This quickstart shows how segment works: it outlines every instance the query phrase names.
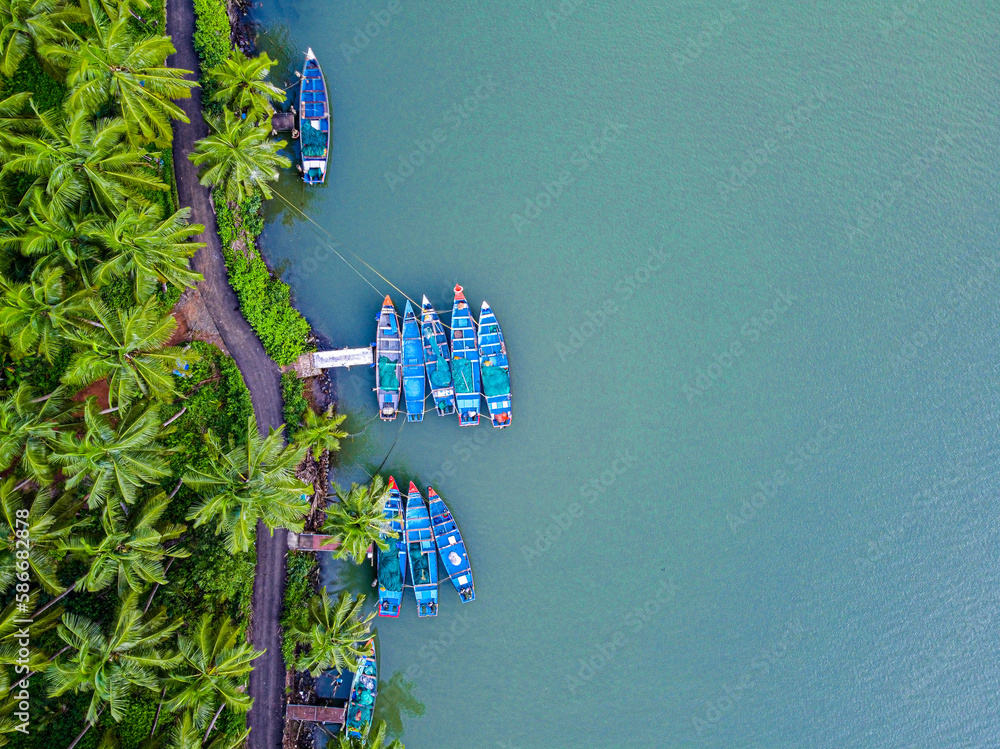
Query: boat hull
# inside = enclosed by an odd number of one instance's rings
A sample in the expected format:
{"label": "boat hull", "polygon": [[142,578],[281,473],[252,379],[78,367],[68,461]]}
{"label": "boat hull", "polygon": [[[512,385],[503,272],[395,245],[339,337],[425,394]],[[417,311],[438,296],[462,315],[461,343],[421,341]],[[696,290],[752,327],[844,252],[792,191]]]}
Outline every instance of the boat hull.
{"label": "boat hull", "polygon": [[449,415],[455,412],[456,405],[451,366],[451,355],[446,333],[437,313],[425,296],[422,301],[421,320],[421,331],[423,343],[426,371],[431,390],[431,394],[438,415]]}
{"label": "boat hull", "polygon": [[371,646],[370,655],[360,659],[352,684],[350,696],[346,710],[344,730],[349,738],[365,740],[371,727],[378,687],[377,663],[374,648],[374,639],[368,642]]}
{"label": "boat hull", "polygon": [[375,365],[376,391],[380,418],[384,421],[393,421],[398,413],[400,398],[400,384],[402,371],[401,362],[402,345],[398,317],[390,298],[386,296],[378,318]]}
{"label": "boat hull", "polygon": [[410,577],[417,603],[418,617],[436,616],[438,599],[438,571],[434,540],[427,507],[419,492],[413,486],[407,496],[405,537],[407,546]]}
{"label": "boat hull", "polygon": [[484,300],[481,310],[478,328],[478,344],[481,366],[481,376],[484,396],[492,424],[497,428],[504,428],[511,425],[512,417],[512,391],[509,373],[509,362],[502,331],[495,315],[489,305]]}
{"label": "boat hull", "polygon": [[402,369],[407,421],[418,422],[423,420],[426,385],[423,343],[419,324],[409,301],[407,301],[404,313],[402,332]]}
{"label": "boat hull", "polygon": [[478,426],[481,406],[480,362],[476,337],[476,327],[468,303],[460,286],[456,286],[456,294],[452,312],[451,329],[451,337],[456,405],[460,426]]}
{"label": "boat hull", "polygon": [[463,537],[453,517],[444,502],[432,487],[428,487],[428,501],[433,533],[439,556],[462,602],[466,603],[475,600],[475,589],[471,567]]}
{"label": "boat hull", "polygon": [[402,498],[394,481],[390,476],[389,496],[385,505],[384,514],[389,528],[396,536],[382,534],[381,538],[390,545],[387,551],[378,550],[378,586],[379,596],[378,615],[385,617],[399,617],[406,576],[406,547],[403,535],[404,527],[404,518]]}
{"label": "boat hull", "polygon": [[321,184],[325,182],[328,169],[332,128],[332,113],[330,109],[329,92],[322,69],[310,48],[306,53],[300,85],[299,104],[299,131],[300,163],[303,179],[308,184]]}

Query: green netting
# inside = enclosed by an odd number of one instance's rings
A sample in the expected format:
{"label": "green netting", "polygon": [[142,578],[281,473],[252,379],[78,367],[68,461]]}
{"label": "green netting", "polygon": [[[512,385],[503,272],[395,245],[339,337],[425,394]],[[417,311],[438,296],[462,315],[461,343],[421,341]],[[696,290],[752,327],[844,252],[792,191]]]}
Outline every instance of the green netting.
{"label": "green netting", "polygon": [[508,372],[497,366],[484,366],[481,370],[481,375],[484,393],[487,397],[503,395],[510,393],[510,382]]}
{"label": "green netting", "polygon": [[429,583],[430,579],[427,557],[421,553],[421,544],[412,542],[409,546],[410,563],[413,580],[413,585]]}
{"label": "green netting", "polygon": [[307,158],[321,158],[325,156],[327,144],[327,133],[312,127],[311,123],[306,122],[301,129],[301,137],[300,144],[303,156]]}
{"label": "green netting", "polygon": [[378,573],[378,580],[380,587],[388,591],[402,591],[402,587],[403,583],[400,572],[398,554],[396,547],[396,543],[392,541],[388,550],[379,550]]}
{"label": "green netting", "polygon": [[399,391],[399,380],[396,362],[392,362],[385,356],[379,356],[378,367],[379,372],[378,377],[379,387],[384,390],[391,391]]}
{"label": "green netting", "polygon": [[471,361],[467,359],[455,359],[453,363],[455,379],[455,390],[459,393],[476,393],[473,383],[473,366]]}
{"label": "green netting", "polygon": [[372,706],[352,704],[348,718],[348,727],[357,730],[362,730],[370,724],[372,715]]}
{"label": "green netting", "polygon": [[441,388],[450,386],[452,377],[448,361],[442,356],[441,349],[436,337],[432,333],[424,337],[432,349],[432,358],[428,359],[428,376],[433,389]]}

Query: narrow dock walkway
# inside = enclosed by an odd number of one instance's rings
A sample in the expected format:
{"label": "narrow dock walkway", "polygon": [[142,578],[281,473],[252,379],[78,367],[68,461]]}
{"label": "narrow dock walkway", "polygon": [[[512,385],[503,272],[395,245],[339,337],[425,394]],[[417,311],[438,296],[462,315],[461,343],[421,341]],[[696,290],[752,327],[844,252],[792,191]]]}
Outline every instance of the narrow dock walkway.
{"label": "narrow dock walkway", "polygon": [[317,534],[299,534],[289,531],[287,535],[288,548],[293,550],[306,551],[333,551],[339,548],[340,544],[333,540],[334,536]]}
{"label": "narrow dock walkway", "polygon": [[345,708],[337,708],[320,706],[304,705],[296,705],[288,704],[286,711],[286,720],[294,720],[321,723],[330,723],[343,724],[345,717]]}
{"label": "narrow dock walkway", "polygon": [[374,363],[374,353],[372,347],[368,346],[361,348],[332,350],[312,353],[312,365],[318,369],[324,369],[337,367],[368,366]]}

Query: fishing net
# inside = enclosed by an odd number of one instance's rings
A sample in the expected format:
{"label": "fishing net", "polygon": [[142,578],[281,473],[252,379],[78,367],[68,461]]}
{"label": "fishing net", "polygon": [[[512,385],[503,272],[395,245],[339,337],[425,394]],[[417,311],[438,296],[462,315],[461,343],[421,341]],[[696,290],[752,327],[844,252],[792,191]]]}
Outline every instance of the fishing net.
{"label": "fishing net", "polygon": [[372,707],[365,705],[359,705],[355,703],[351,706],[348,717],[348,727],[358,730],[363,730],[370,723],[372,715]]}
{"label": "fishing net", "polygon": [[313,127],[310,123],[306,123],[301,129],[301,138],[300,143],[303,156],[307,158],[317,158],[324,157],[326,153],[327,141],[327,134],[324,132]]}
{"label": "fishing net", "polygon": [[388,550],[379,550],[378,571],[378,578],[379,586],[388,591],[402,591],[403,587],[403,583],[400,572],[398,553],[396,548],[396,544],[392,542]]}
{"label": "fishing net", "polygon": [[432,334],[425,336],[425,338],[432,350],[433,358],[428,361],[428,374],[432,387],[436,389],[446,387],[451,384],[451,373],[448,361],[442,354],[441,349],[436,337]]}
{"label": "fishing net", "polygon": [[476,393],[478,389],[474,386],[473,379],[473,366],[471,361],[467,359],[455,359],[453,363],[455,376],[455,389],[457,393]]}
{"label": "fishing net", "polygon": [[391,362],[386,356],[380,356],[378,364],[378,377],[379,387],[384,390],[391,391],[399,391],[399,381],[396,362]]}
{"label": "fishing net", "polygon": [[429,568],[427,558],[421,551],[421,545],[418,543],[411,543],[409,550],[411,571],[414,585],[430,583]]}
{"label": "fishing net", "polygon": [[483,391],[487,397],[503,395],[510,393],[510,382],[508,372],[502,368],[497,366],[486,366],[481,369],[481,375],[483,386]]}

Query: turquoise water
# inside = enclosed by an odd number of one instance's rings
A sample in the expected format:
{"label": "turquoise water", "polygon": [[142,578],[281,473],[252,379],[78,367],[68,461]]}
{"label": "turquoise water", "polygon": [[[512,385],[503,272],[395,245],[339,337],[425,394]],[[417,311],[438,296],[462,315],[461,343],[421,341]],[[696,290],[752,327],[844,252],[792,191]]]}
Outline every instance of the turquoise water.
{"label": "turquoise water", "polygon": [[[462,282],[474,307],[487,298],[500,318],[512,356],[515,409],[511,430],[466,429],[430,413],[423,424],[376,423],[370,370],[337,373],[337,397],[364,435],[347,445],[344,460],[384,467],[400,480],[434,484],[456,514],[473,555],[478,600],[464,607],[444,586],[439,617],[418,622],[410,594],[400,620],[378,622],[383,688],[379,709],[409,747],[804,747],[988,746],[998,741],[996,492],[997,420],[997,87],[1000,8],[984,1],[875,3],[632,2],[372,3],[277,0],[261,9],[262,47],[280,55],[287,83],[306,46],[314,48],[332,85],[336,122],[329,184],[306,191],[290,173],[279,192],[321,226],[375,288],[329,251],[327,236],[275,199],[264,237],[265,251],[293,286],[298,306],[335,347],[369,344],[382,293],[403,297],[352,257],[356,252],[409,296],[450,308],[452,285]],[[368,591],[371,570],[328,564],[330,582]],[[371,39],[355,33],[370,21]]]}

